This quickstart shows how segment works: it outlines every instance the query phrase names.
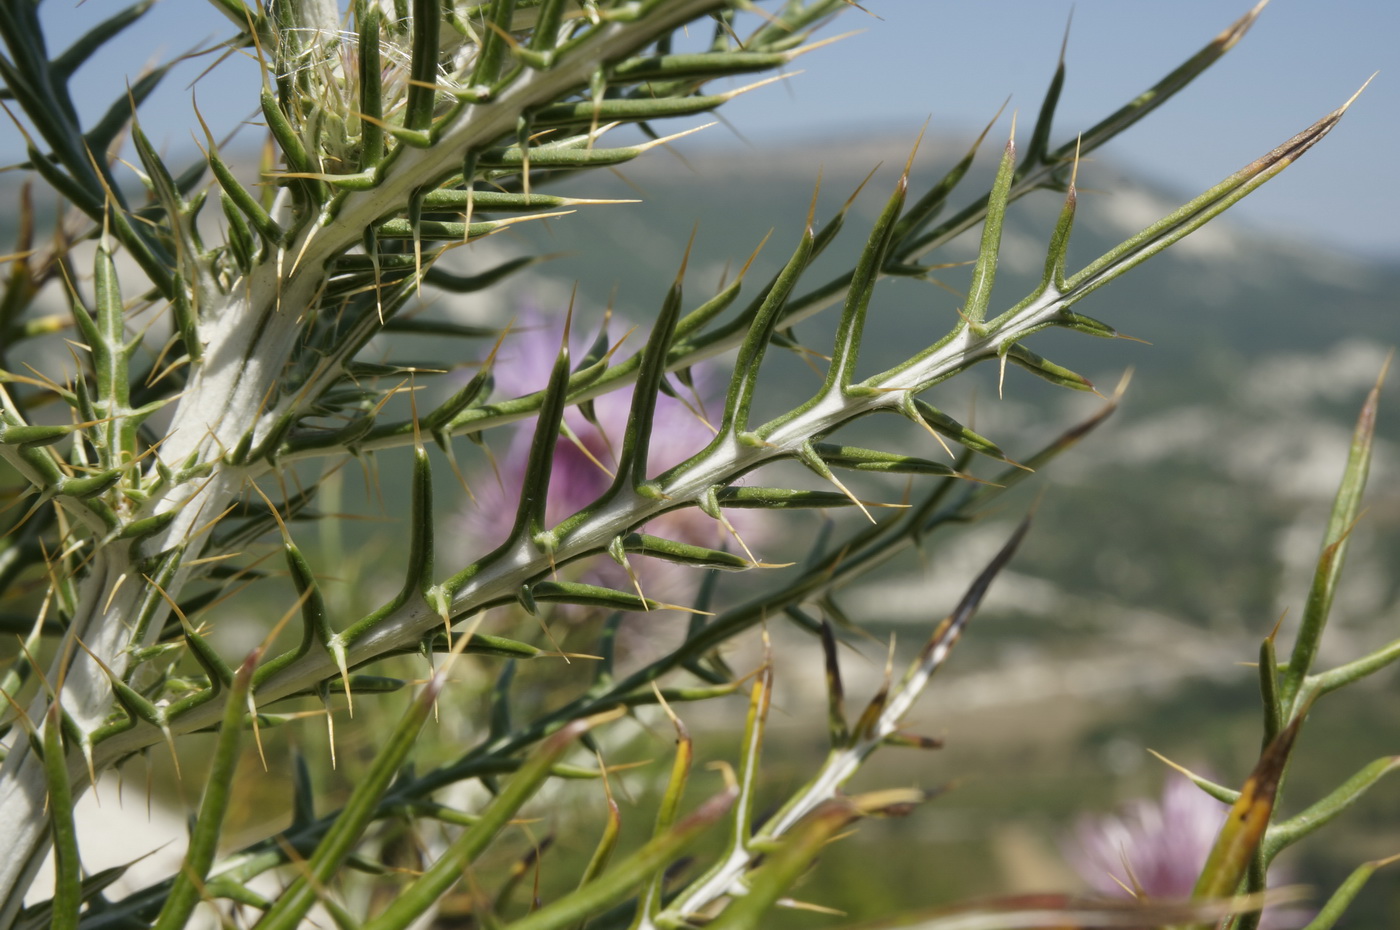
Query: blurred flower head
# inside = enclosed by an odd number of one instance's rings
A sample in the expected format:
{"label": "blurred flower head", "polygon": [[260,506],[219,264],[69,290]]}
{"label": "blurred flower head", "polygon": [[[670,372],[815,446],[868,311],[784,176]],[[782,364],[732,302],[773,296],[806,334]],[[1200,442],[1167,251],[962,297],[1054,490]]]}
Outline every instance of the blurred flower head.
{"label": "blurred flower head", "polygon": [[1167,779],[1160,802],[1141,800],[1130,802],[1117,815],[1085,816],[1079,822],[1067,850],[1070,863],[1093,890],[1104,895],[1123,896],[1138,888],[1146,897],[1183,899],[1189,897],[1229,808],[1204,793],[1184,777],[1175,774]]}
{"label": "blurred flower head", "polygon": [[[1166,781],[1160,801],[1138,800],[1126,803],[1117,815],[1083,816],[1064,845],[1067,861],[1093,891],[1111,897],[1134,897],[1135,893],[1147,898],[1183,900],[1189,898],[1230,808],[1206,794],[1183,775],[1171,774]],[[1295,908],[1267,909],[1260,924],[1261,930],[1282,930],[1305,925],[1311,917]],[[1276,867],[1270,875],[1280,878]]]}
{"label": "blurred flower head", "polygon": [[[573,406],[564,413],[565,430],[556,445],[546,508],[547,523],[554,525],[596,500],[612,482],[630,410],[632,389],[607,392],[593,401],[593,421]],[[467,478],[477,500],[469,505],[459,524],[475,558],[505,541],[513,525],[535,422],[518,425],[505,450],[496,449],[498,478],[484,467]],[[654,476],[702,450],[715,435],[703,415],[719,401],[709,394],[713,381],[703,367],[692,370],[693,391],[672,381],[679,398],[662,393],[658,398],[649,454],[649,476]],[[493,370],[497,397],[515,397],[545,388],[562,339],[563,318],[526,311],[501,346]],[[640,529],[654,535],[711,548],[737,548],[733,535],[721,524],[692,506],[659,516]],[[684,605],[692,597],[702,573],[671,563],[635,556],[629,560],[646,597]],[[571,566],[563,570],[573,579],[628,591],[634,587],[625,570],[606,556],[591,559],[581,571]],[[758,536],[758,522],[746,511],[726,515],[750,545]],[[571,339],[571,357],[577,364],[596,334],[579,335],[577,325]],[[624,359],[630,346],[640,346],[646,331],[634,332],[617,353]],[[613,317],[611,334],[625,334],[632,326]]]}

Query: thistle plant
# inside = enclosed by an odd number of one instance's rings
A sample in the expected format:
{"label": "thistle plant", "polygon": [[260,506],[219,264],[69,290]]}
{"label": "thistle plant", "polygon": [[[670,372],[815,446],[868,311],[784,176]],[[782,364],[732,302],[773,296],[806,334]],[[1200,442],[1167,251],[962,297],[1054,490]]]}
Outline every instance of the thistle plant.
{"label": "thistle plant", "polygon": [[[769,281],[734,280],[696,296],[682,255],[639,351],[623,350],[595,307],[573,307],[544,385],[511,391],[500,328],[435,316],[426,302],[506,284],[539,255],[482,267],[471,244],[517,224],[611,208],[588,196],[590,170],[620,165],[676,138],[657,134],[663,121],[716,109],[822,43],[814,33],[851,4],[843,0],[788,0],[759,7],[737,0],[355,0],[347,10],[328,2],[213,0],[236,34],[226,43],[260,62],[267,154],[252,184],[216,131],[200,122],[202,158],[172,166],[141,130],[140,105],[169,69],[153,69],[91,126],[80,123],[67,86],[75,70],[150,7],[142,2],[100,24],[64,53],[50,53],[32,2],[0,6],[1,74],[33,176],[67,211],[50,234],[27,204],[0,307],[0,448],[8,497],[0,572],[18,642],[3,673],[5,758],[0,774],[0,927],[182,926],[210,908],[225,921],[278,929],[315,918],[342,926],[405,927],[430,918],[454,888],[469,888],[479,923],[512,928],[758,926],[830,840],[859,817],[905,813],[929,794],[903,789],[848,796],[842,787],[885,744],[935,745],[900,728],[909,707],[947,657],[1027,530],[1024,522],[939,624],[902,680],[891,679],[854,719],[845,713],[837,624],[852,622],[835,597],[843,586],[915,545],[935,555],[941,530],[971,521],[1093,429],[1114,404],[1038,451],[983,436],[936,407],[939,386],[981,362],[1013,363],[1061,387],[1091,391],[1090,381],[1029,348],[1037,332],[1054,327],[1107,338],[1116,330],[1073,309],[1080,299],[1203,226],[1302,156],[1340,121],[1345,105],[1080,269],[1067,264],[1081,158],[1141,120],[1231,49],[1260,12],[1253,9],[1156,84],[1095,125],[1066,132],[1053,124],[1066,73],[1062,61],[1022,142],[1013,123],[986,192],[962,193],[977,147],[934,180],[914,176],[912,154],[849,269],[812,284],[811,266],[844,228],[847,209],[822,219],[812,206],[772,242],[788,256]],[[596,852],[567,890],[521,914],[487,865],[502,836],[560,776],[609,778],[603,749],[625,714],[673,721],[679,740],[649,840],[623,850],[614,805]],[[84,872],[72,805],[105,769],[202,731],[216,731],[182,868],[164,882],[113,901],[104,892],[116,875]],[[243,744],[312,703],[344,739],[406,667],[407,655],[431,669],[397,721],[375,733],[376,751],[342,807],[320,810],[307,765],[286,788],[292,824],[277,835],[230,853],[220,848]],[[338,615],[308,545],[321,483],[341,466],[395,450],[409,457],[398,591],[362,614]],[[832,747],[826,762],[768,818],[754,812],[774,666],[733,670],[720,650],[746,632],[787,620],[822,638]],[[862,369],[859,349],[874,290],[884,278],[932,276],[952,240],[980,229],[978,255],[946,333],[911,340],[908,358],[878,373]],[[1091,903],[1060,897],[957,913],[946,926],[1116,925],[1214,919],[1260,905],[1256,875],[1211,867],[1193,902]],[[526,420],[531,437],[503,487],[518,487],[503,539],[443,546],[453,514],[433,476]],[[518,623],[557,604],[598,611],[585,687],[541,705],[512,688],[522,664],[565,661],[551,634]],[[708,800],[686,807],[692,748],[683,705],[749,694],[742,750]],[[1038,287],[1014,300],[994,292],[1006,211],[1037,190],[1063,196]],[[679,462],[659,462],[661,397],[686,395],[696,365],[732,351],[735,363],[709,438]],[[597,493],[558,512],[559,447],[618,390],[632,394]],[[227,588],[268,584],[281,574],[297,591],[254,651],[226,655],[212,626]],[[768,564],[747,543],[739,511],[782,522],[793,509],[854,510],[861,521],[828,524],[798,566]],[[425,727],[463,669],[491,695],[470,746],[444,762],[415,761]],[[375,870],[376,835],[391,822],[413,835],[431,823],[448,831],[412,875],[378,879],[388,896],[357,910],[351,867]],[[763,422],[753,411],[770,347],[824,359],[822,384],[807,402]],[[613,649],[623,614],[685,627],[681,643],[624,668]],[[874,415],[921,429],[930,456],[845,443],[842,428]],[[1270,719],[1291,734],[1320,684],[1306,651],[1288,665]],[[643,562],[681,564],[705,579],[680,621],[649,592]],[[666,536],[662,517],[683,512],[714,522],[720,544]],[[430,335],[443,354],[429,363],[392,361],[396,338]],[[672,881],[670,868],[708,834],[722,845],[697,873]],[[746,599],[726,598],[719,579],[749,569],[774,579]],[[627,583],[591,583],[568,569],[588,558],[611,559]],[[51,849],[56,893],[48,902],[24,898]],[[1270,838],[1231,844],[1228,861],[1268,863]],[[782,461],[806,466],[816,486],[766,477]],[[489,789],[464,808],[446,802],[447,789],[472,782]],[[908,493],[889,496],[869,475],[908,476]],[[467,362],[476,374],[434,394],[434,382]],[[826,331],[806,349],[793,326],[811,318]],[[44,371],[28,365],[62,343],[70,354]],[[67,316],[44,315],[39,297],[62,293]],[[649,142],[612,144],[624,124],[638,125]],[[715,91],[720,80],[747,75],[755,84]],[[583,353],[571,351],[571,331],[591,334]],[[113,157],[128,134],[135,162]],[[273,545],[283,568],[258,558]]]}

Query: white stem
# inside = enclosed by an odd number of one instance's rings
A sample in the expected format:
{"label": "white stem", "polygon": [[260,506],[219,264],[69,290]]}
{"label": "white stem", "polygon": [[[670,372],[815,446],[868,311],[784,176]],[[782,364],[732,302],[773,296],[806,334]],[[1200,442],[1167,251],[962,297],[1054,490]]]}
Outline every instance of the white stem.
{"label": "white stem", "polygon": [[[152,592],[146,581],[128,571],[141,555],[184,546],[183,563],[164,587],[175,600],[209,537],[204,527],[244,493],[248,482],[271,468],[265,462],[240,468],[223,459],[248,434],[257,442],[281,411],[267,407],[286,365],[296,350],[300,323],[325,282],[328,263],[359,242],[362,230],[406,205],[414,191],[460,169],[462,153],[513,133],[520,113],[585,85],[600,63],[621,59],[677,28],[727,4],[725,0],[677,0],[655,6],[642,18],[605,24],[547,71],[528,71],[491,102],[466,107],[426,150],[404,146],[383,170],[378,187],[346,196],[335,214],[304,228],[285,252],[269,257],[215,305],[204,304],[199,335],[206,351],[175,407],[168,437],[159,450],[163,462],[178,473],[199,462],[211,467],[165,487],[149,507],[149,514],[179,510],[169,527],[134,553],[124,541],[107,541],[93,553],[94,567],[79,583],[80,612],[48,674],[48,681],[63,681],[62,702],[65,712],[88,734],[105,720],[114,706],[106,671],[74,645],[78,638],[118,676],[126,674],[131,650],[149,642],[163,626],[159,620],[144,624],[146,642],[132,641],[135,615]],[[20,734],[0,770],[0,836],[7,837],[5,855],[0,857],[0,930],[10,928],[49,844],[45,781],[41,763]],[[266,702],[334,672],[318,662],[298,663],[293,675],[279,675],[273,689],[258,694]],[[100,769],[122,757],[145,738],[130,740],[131,733],[154,728],[143,725],[100,744],[95,762]],[[390,625],[402,635],[367,638],[352,651],[357,660],[381,653],[385,643],[401,641],[413,624],[406,618]],[[85,764],[78,758],[72,766],[75,795],[86,788]],[[41,696],[29,710],[30,720],[43,721],[48,701]],[[189,731],[184,717],[175,729]]]}

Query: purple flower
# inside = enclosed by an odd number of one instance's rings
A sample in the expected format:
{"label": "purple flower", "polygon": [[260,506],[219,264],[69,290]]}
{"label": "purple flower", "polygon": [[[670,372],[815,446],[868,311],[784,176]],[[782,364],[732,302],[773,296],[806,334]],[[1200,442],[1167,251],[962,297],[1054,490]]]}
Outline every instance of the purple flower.
{"label": "purple flower", "polygon": [[[1118,814],[1082,817],[1065,849],[1066,859],[1093,891],[1111,897],[1132,897],[1136,892],[1147,898],[1183,900],[1189,898],[1230,808],[1206,794],[1183,776],[1172,774],[1165,783],[1161,801],[1141,800],[1126,803]],[[1260,925],[1261,930],[1280,930],[1305,925],[1311,917],[1295,908],[1267,910]]]}
{"label": "purple flower", "polygon": [[[592,402],[596,426],[573,406],[564,415],[566,430],[556,445],[546,508],[546,521],[552,526],[594,501],[611,485],[630,410],[632,391],[628,388],[601,395]],[[477,557],[504,541],[512,528],[534,428],[533,420],[520,426],[497,459],[499,480],[484,468],[468,478],[477,501],[463,514],[461,526]],[[497,396],[514,397],[545,388],[562,338],[563,320],[527,311],[501,347],[493,369]],[[716,399],[705,395],[710,382],[703,370],[694,371],[695,399],[679,390],[685,401],[663,394],[658,397],[648,460],[649,476],[654,476],[704,449],[715,434],[703,417],[702,405],[716,407]],[[642,530],[657,536],[712,548],[739,548],[733,536],[723,525],[690,506],[653,519]],[[697,571],[654,559],[633,556],[630,561],[645,596],[671,603],[688,603],[701,576]],[[590,560],[581,571],[570,565],[560,575],[626,591],[635,590],[625,570],[606,556]],[[757,521],[730,512],[726,515],[749,545],[758,538]],[[570,355],[577,361],[592,341],[592,335],[580,336],[576,325]],[[613,332],[626,332],[631,326],[614,318]],[[627,340],[638,346],[645,335],[641,330]]]}
{"label": "purple flower", "polygon": [[1094,891],[1105,895],[1124,896],[1137,887],[1146,897],[1181,899],[1189,897],[1229,808],[1204,793],[1184,777],[1173,775],[1166,782],[1160,803],[1142,799],[1128,803],[1119,814],[1081,818],[1075,832],[1077,847],[1072,844],[1067,854],[1072,865]]}

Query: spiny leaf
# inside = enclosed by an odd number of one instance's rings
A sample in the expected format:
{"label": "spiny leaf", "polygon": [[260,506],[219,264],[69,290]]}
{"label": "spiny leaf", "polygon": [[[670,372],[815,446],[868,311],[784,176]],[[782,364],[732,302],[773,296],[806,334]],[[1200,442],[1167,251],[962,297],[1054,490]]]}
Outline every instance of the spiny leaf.
{"label": "spiny leaf", "polygon": [[409,557],[403,592],[406,597],[415,594],[426,597],[433,586],[434,538],[433,529],[435,513],[433,504],[431,468],[427,451],[421,446],[416,446],[414,452]]}
{"label": "spiny leaf", "polygon": [[34,426],[13,422],[11,417],[6,414],[0,422],[0,444],[34,448],[46,446],[62,441],[75,431],[78,427],[66,425],[42,425]]}
{"label": "spiny leaf", "polygon": [[819,443],[815,445],[816,453],[830,466],[865,471],[943,476],[963,476],[957,470],[947,465],[918,457],[885,452],[853,446]]}
{"label": "spiny leaf", "polygon": [[1400,767],[1400,756],[1391,756],[1378,759],[1368,764],[1327,796],[1298,814],[1270,828],[1263,841],[1262,852],[1266,865],[1280,852],[1331,821],[1355,803],[1383,777]]}
{"label": "spiny leaf", "polygon": [[1005,462],[1015,464],[998,445],[927,403],[910,395],[905,395],[901,402],[900,411],[910,419],[974,452]]}
{"label": "spiny leaf", "polygon": [[517,147],[491,149],[481,152],[479,165],[484,169],[522,169],[528,164],[535,169],[571,169],[620,165],[637,158],[656,143],[647,143],[637,146],[606,148],[529,147],[528,151]]}
{"label": "spiny leaf", "polygon": [[953,611],[939,623],[916,659],[909,667],[899,687],[891,697],[878,734],[882,738],[894,730],[893,724],[901,720],[934,673],[941,667],[982,604],[996,578],[1011,561],[1030,529],[1031,520],[1028,515],[1018,525],[1008,539],[972,582]]}
{"label": "spiny leaf", "polygon": [[1331,930],[1376,870],[1400,860],[1400,856],[1392,856],[1384,859],[1367,862],[1356,868],[1333,894],[1314,918],[1302,930]]}
{"label": "spiny leaf", "polygon": [[1269,825],[1276,793],[1303,720],[1301,713],[1279,735],[1264,752],[1229,812],[1192,893],[1193,900],[1207,900],[1224,897],[1233,893],[1245,876]]}
{"label": "spiny leaf", "polygon": [[[694,759],[694,748],[693,741],[683,723],[660,695],[660,691],[653,682],[653,691],[676,731],[676,751],[669,776],[659,804],[657,816],[653,831],[653,837],[660,837],[673,828],[677,820]],[[638,921],[647,921],[660,909],[663,894],[664,870],[659,868],[649,875],[644,889],[638,900]]]}
{"label": "spiny leaf", "polygon": [[277,671],[308,653],[315,644],[325,647],[333,640],[334,632],[330,624],[326,606],[315,574],[298,547],[293,543],[279,517],[278,521],[284,535],[284,546],[288,568],[301,603],[303,623],[302,635],[297,648],[268,662],[258,671],[257,680],[260,684]]}
{"label": "spiny leaf", "polygon": [[357,28],[357,41],[359,89],[359,112],[367,118],[360,120],[360,171],[368,171],[378,167],[384,158],[384,133],[381,127],[384,115],[381,77],[380,46],[382,12],[378,3],[371,0],[356,0],[354,8]]}
{"label": "spiny leaf", "polygon": [[692,79],[697,78],[708,79],[782,67],[792,59],[792,53],[775,53],[735,51],[721,54],[711,53],[669,54],[627,59],[614,66],[609,73],[610,79],[617,82],[647,83],[662,80]]}
{"label": "spiny leaf", "polygon": [[749,877],[747,893],[733,900],[708,927],[712,930],[750,930],[761,927],[767,913],[787,891],[833,838],[850,823],[868,812],[863,807],[866,798],[837,798],[827,802],[816,810],[772,852]]}
{"label": "spiny leaf", "polygon": [[105,153],[133,120],[136,106],[148,99],[177,62],[170,62],[149,69],[127,87],[109,106],[102,116],[94,122],[84,135],[84,141],[88,151]]}
{"label": "spiny leaf", "polygon": [[818,396],[827,395],[834,391],[847,392],[853,378],[866,317],[875,286],[892,242],[895,225],[900,215],[908,188],[908,163],[875,223],[854,269],[836,336],[829,370]]}
{"label": "spiny leaf", "polygon": [[733,486],[721,490],[717,495],[718,504],[725,508],[774,510],[795,509],[821,509],[856,506],[856,501],[844,494],[837,492],[796,490],[750,486]]}
{"label": "spiny leaf", "polygon": [[[503,62],[516,0],[494,0],[490,5],[489,20],[484,24],[481,46],[470,80],[472,86],[490,86],[496,83]],[[427,51],[432,57],[432,67],[436,66],[437,45],[435,41]],[[428,5],[433,0],[420,0],[418,6]]]}
{"label": "spiny leaf", "polygon": [[726,778],[730,783],[730,791],[736,801],[730,819],[730,827],[723,854],[716,859],[714,865],[691,885],[691,894],[703,896],[705,888],[716,888],[721,894],[725,889],[718,887],[726,882],[729,869],[734,863],[746,863],[752,856],[753,825],[762,758],[762,750],[772,698],[773,684],[773,669],[766,663],[758,670],[751,687],[737,774],[726,771]]}
{"label": "spiny leaf", "polygon": [[1389,359],[1368,394],[1354,429],[1347,464],[1331,511],[1322,549],[1309,593],[1296,642],[1281,684],[1281,701],[1285,714],[1292,715],[1297,712],[1295,706],[1304,678],[1308,674],[1315,659],[1339,581],[1346,554],[1350,533],[1357,520],[1371,462],[1380,392],[1388,366]]}
{"label": "spiny leaf", "polygon": [[185,927],[195,907],[201,900],[201,894],[214,860],[231,797],[250,691],[255,671],[262,652],[260,648],[250,653],[240,667],[225,700],[225,710],[212,758],[198,817],[190,834],[189,846],[181,868],[154,924],[154,930],[175,930]]}
{"label": "spiny leaf", "polygon": [[592,126],[595,119],[604,122],[627,122],[659,119],[704,113],[716,108],[736,95],[732,93],[701,95],[679,98],[612,98],[604,100],[554,104],[542,108],[533,115],[533,125],[538,128],[553,126]]}
{"label": "spiny leaf", "polygon": [[1338,124],[1353,101],[1354,97],[1342,106],[1184,205],[1103,255],[1065,281],[1063,306],[1068,306],[1198,229],[1280,173],[1329,133]]}
{"label": "spiny leaf", "polygon": [[797,458],[816,474],[834,485],[845,494],[860,508],[867,518],[873,523],[874,519],[864,505],[831,471],[827,464],[817,452],[815,444],[808,442],[803,442],[796,451]]}
{"label": "spiny leaf", "polygon": [[[539,648],[523,642],[507,638],[474,631],[462,652],[468,655],[479,655],[511,659],[531,659],[550,654]],[[432,648],[436,651],[448,651],[452,646],[444,633],[439,630],[432,639]]]}
{"label": "spiny leaf", "polygon": [[536,794],[563,753],[571,747],[576,739],[604,720],[596,718],[574,721],[544,741],[481,814],[481,819],[455,839],[432,865],[398,895],[380,915],[363,925],[365,930],[395,930],[406,926],[438,902],[444,893],[461,878],[463,872],[528,800]]}
{"label": "spiny leaf", "polygon": [[[578,887],[583,887],[595,880],[603,872],[616,848],[620,836],[621,824],[620,809],[608,789],[606,798],[607,812],[603,832],[587,865],[581,873]],[[608,782],[606,778],[602,781],[606,790]]]}
{"label": "spiny leaf", "polygon": [[1005,213],[1009,199],[1016,157],[1015,137],[1015,121],[1013,116],[1011,136],[1006,145],[989,195],[978,256],[973,270],[968,299],[962,313],[972,331],[980,334],[989,304],[998,264]]}
{"label": "spiny leaf", "polygon": [[176,297],[170,302],[176,329],[190,362],[197,363],[203,360],[203,344],[199,336],[198,313],[196,306],[190,298],[191,290],[182,274],[178,272],[174,275],[173,282]]}
{"label": "spiny leaf", "polygon": [[825,663],[825,672],[828,700],[828,731],[832,748],[843,748],[848,744],[850,736],[850,727],[846,720],[844,708],[844,688],[842,682],[835,636],[830,621],[823,619],[820,629]]}
{"label": "spiny leaf", "polygon": [[541,581],[530,587],[531,595],[537,601],[560,602],[607,609],[635,611],[648,611],[662,609],[687,610],[686,608],[665,603],[631,593],[579,582]]}
{"label": "spiny leaf", "polygon": [[517,271],[546,260],[550,256],[525,256],[503,262],[496,267],[475,275],[455,275],[436,266],[428,268],[423,277],[424,284],[432,286],[451,293],[469,293],[484,289],[504,279]]}
{"label": "spiny leaf", "polygon": [[260,95],[261,110],[268,129],[286,160],[288,172],[292,177],[292,191],[302,203],[302,209],[309,211],[312,205],[319,205],[329,197],[323,183],[314,177],[318,166],[314,164],[307,152],[300,135],[283,110],[276,97],[265,88]]}
{"label": "spiny leaf", "polygon": [[[1065,270],[1077,203],[1077,190],[1073,177],[1067,189],[1066,197],[1050,240],[1040,290],[1043,292],[1053,288],[1056,293],[1062,293],[1066,287]],[[1076,152],[1075,167],[1076,174],[1078,166],[1078,156]],[[1065,323],[1073,328],[1070,322]]]}
{"label": "spiny leaf", "polygon": [[[404,109],[403,126],[410,130],[421,131],[429,128],[434,114],[440,52],[439,32],[441,27],[442,7],[440,0],[413,0],[411,25],[412,43],[407,101]],[[499,44],[499,38],[488,35],[480,56],[487,55],[493,37]],[[471,83],[485,83],[479,76],[485,64],[478,59],[478,70]],[[498,56],[500,51],[489,52]],[[498,8],[507,4],[497,3]]]}
{"label": "spiny leaf", "polygon": [[1004,356],[1028,371],[1053,384],[1078,390],[1093,391],[1095,386],[1088,379],[1035,353],[1017,343],[1005,347]]}
{"label": "spiny leaf", "polygon": [[1358,659],[1321,673],[1310,676],[1305,681],[1305,690],[1311,690],[1320,695],[1328,693],[1376,672],[1386,667],[1400,659],[1400,640],[1394,640],[1386,645]]}
{"label": "spiny leaf", "polygon": [[530,448],[521,491],[520,503],[509,539],[515,541],[536,537],[544,530],[546,505],[555,449],[563,422],[563,415],[566,404],[569,376],[569,357],[568,340],[570,327],[566,324],[562,341],[545,393]]}
{"label": "spiny leaf", "polygon": [[489,730],[491,738],[500,739],[505,738],[513,731],[510,698],[510,694],[518,667],[515,661],[507,661],[497,676],[491,688],[489,723]]}
{"label": "spiny leaf", "polygon": [[690,250],[689,244],[679,270],[669,290],[646,345],[634,389],[616,475],[613,483],[606,494],[609,498],[629,489],[636,489],[647,480],[648,459],[657,401],[665,375],[667,359],[680,313],[683,281]]}
{"label": "spiny leaf", "polygon": [[220,206],[228,225],[227,246],[237,268],[245,274],[253,267],[260,250],[248,221],[230,196],[221,189],[220,196]]}
{"label": "spiny leaf", "polygon": [[[807,225],[792,256],[770,285],[750,324],[736,360],[726,399],[722,423],[715,443],[727,440],[747,429],[751,403],[757,386],[758,373],[778,320],[795,285],[811,260],[815,243],[815,236],[812,226],[812,214],[809,209]],[[815,190],[811,206],[815,207]]]}
{"label": "spiny leaf", "polygon": [[733,792],[726,792],[712,798],[665,833],[653,838],[634,853],[592,882],[522,919],[511,924],[511,930],[561,930],[624,899],[647,876],[661,871],[679,859],[686,850],[703,836],[713,824],[723,817],[733,800]]}
{"label": "spiny leaf", "polygon": [[1101,338],[1133,338],[1125,336],[1109,325],[1093,318],[1067,310],[1058,313],[1057,325],[1082,333]]}
{"label": "spiny leaf", "polygon": [[1000,114],[1001,110],[984,128],[960,161],[910,207],[906,210],[896,226],[894,233],[894,245],[891,261],[902,263],[911,251],[906,247],[919,232],[941,212],[949,196],[969,170],[981,145]]}
{"label": "spiny leaf", "polygon": [[1024,157],[1024,164],[1029,166],[1047,162],[1049,142],[1053,127],[1054,117],[1065,82],[1066,72],[1066,54],[1069,37],[1069,23],[1067,23],[1058,58],[1055,71],[1043,97],[1040,109]]}
{"label": "spiny leaf", "polygon": [[466,212],[470,210],[475,214],[488,214],[498,212],[537,212],[541,210],[591,205],[609,205],[637,203],[637,200],[604,200],[552,195],[535,192],[528,194],[505,191],[448,188],[428,191],[421,197],[424,210]]}
{"label": "spiny leaf", "polygon": [[42,762],[48,789],[47,807],[54,848],[55,895],[51,926],[57,930],[73,930],[77,927],[81,902],[81,866],[74,813],[75,798],[68,776],[66,753],[61,739],[62,711],[56,697],[49,705],[42,733]]}
{"label": "spiny leaf", "polygon": [[428,718],[445,681],[445,673],[439,672],[421,691],[389,735],[373,762],[359,780],[349,799],[305,864],[301,875],[279,896],[257,924],[258,930],[292,930],[301,925],[304,916],[323,895],[323,890],[337,873],[377,811],[381,799],[412,749],[417,745],[419,731]]}
{"label": "spiny leaf", "polygon": [[1265,747],[1275,739],[1283,726],[1283,710],[1278,693],[1279,671],[1276,658],[1275,640],[1282,618],[1261,643],[1259,654],[1259,673],[1261,696],[1264,716],[1263,741]]}
{"label": "spiny leaf", "polygon": [[632,533],[622,538],[622,546],[625,551],[676,563],[724,571],[741,571],[754,567],[754,563],[740,556],[727,552],[689,544],[641,533]]}
{"label": "spiny leaf", "polygon": [[219,184],[222,192],[252,228],[273,248],[280,248],[288,241],[287,233],[264,209],[260,203],[243,187],[217,153],[214,141],[206,126],[207,146],[205,153],[211,170]]}
{"label": "spiny leaf", "polygon": [[[1082,133],[1082,148],[1087,153],[1135,124],[1168,100],[1237,44],[1261,13],[1268,0],[1260,0],[1254,7],[1218,34],[1198,52],[1155,84],[1106,118]],[[1065,161],[1081,145],[1079,141],[1063,146],[1044,160],[1050,163]]]}
{"label": "spiny leaf", "polygon": [[[537,213],[503,219],[470,223],[423,220],[415,221],[411,218],[394,218],[383,221],[375,229],[376,237],[385,240],[444,241],[455,243],[473,241],[520,223],[566,215],[572,211],[561,211],[549,213]],[[423,260],[416,260],[414,264],[415,269],[422,265]]]}
{"label": "spiny leaf", "polygon": [[941,748],[945,745],[943,739],[900,731],[896,731],[885,737],[883,741],[883,745],[928,750]]}
{"label": "spiny leaf", "polygon": [[292,759],[291,826],[292,831],[316,821],[316,793],[309,766],[303,753],[294,749]]}

